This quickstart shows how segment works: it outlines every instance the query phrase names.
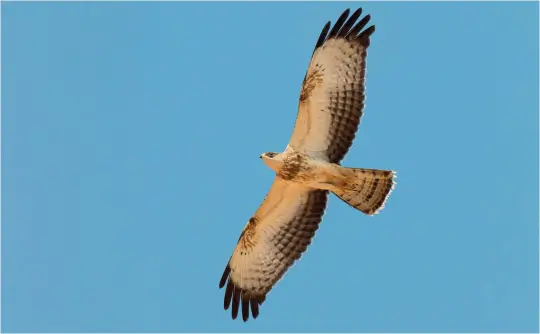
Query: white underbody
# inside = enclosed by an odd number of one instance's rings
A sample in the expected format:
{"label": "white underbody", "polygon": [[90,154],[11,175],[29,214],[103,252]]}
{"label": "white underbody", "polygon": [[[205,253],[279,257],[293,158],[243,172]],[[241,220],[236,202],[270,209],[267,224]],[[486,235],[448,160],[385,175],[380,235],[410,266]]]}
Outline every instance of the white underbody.
{"label": "white underbody", "polygon": [[[262,157],[266,165],[276,172],[278,176],[285,180],[285,181],[303,185],[315,189],[327,190],[331,191],[337,188],[341,188],[344,184],[349,174],[348,170],[336,164],[330,163],[324,160],[315,158],[306,154],[287,149],[286,151],[270,158],[264,156]],[[301,166],[297,172],[289,178],[281,175],[290,165],[295,165],[298,160],[301,160]]]}

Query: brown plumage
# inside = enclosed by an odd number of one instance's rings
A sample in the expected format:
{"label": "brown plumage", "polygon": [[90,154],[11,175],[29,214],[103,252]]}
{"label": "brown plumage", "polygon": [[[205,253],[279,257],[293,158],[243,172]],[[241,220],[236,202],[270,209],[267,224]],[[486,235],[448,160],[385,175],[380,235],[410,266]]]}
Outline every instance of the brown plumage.
{"label": "brown plumage", "polygon": [[[329,33],[330,21],[323,29],[316,44],[303,84],[300,96],[299,109],[293,135],[289,147],[302,152],[319,152],[327,157],[329,162],[339,163],[348,151],[355,137],[364,108],[364,87],[367,50],[370,44],[370,37],[376,29],[374,25],[362,31],[371,18],[368,14],[354,26],[355,21],[360,17],[362,10],[358,8],[347,21],[349,10],[345,10]],[[319,121],[326,118],[325,124]],[[318,124],[314,127],[315,120]]]}
{"label": "brown plumage", "polygon": [[261,155],[267,165],[277,173],[273,185],[259,208],[244,228],[234,251],[224,271],[219,284],[220,289],[225,287],[224,308],[231,309],[232,318],[237,319],[240,309],[244,322],[251,316],[256,319],[268,293],[294,263],[305,252],[321,222],[327,203],[328,193],[332,192],[353,207],[371,216],[381,209],[394,185],[394,173],[389,171],[340,167],[340,163],[352,144],[363,112],[364,104],[366,56],[374,26],[364,29],[371,18],[369,14],[357,22],[363,10],[358,9],[349,18],[350,10],[346,9],[332,28],[330,22],[325,25],[316,43],[300,94],[298,112],[293,134],[285,152],[279,154],[271,152]]}
{"label": "brown plumage", "polygon": [[[259,306],[264,302],[266,295],[285,272],[301,255],[307,248],[321,221],[326,206],[328,191],[314,190],[294,184],[289,183],[276,177],[272,186],[265,200],[254,216],[256,222],[253,226],[249,222],[241,234],[245,235],[249,229],[254,229],[259,238],[255,249],[248,251],[242,244],[242,235],[239,241],[235,252],[226,267],[219,284],[220,289],[227,284],[224,302],[224,306],[226,310],[232,305],[232,318],[236,319],[239,307],[242,307],[243,320],[247,321],[250,307],[253,318],[257,317],[259,313]],[[236,266],[242,268],[242,261],[250,261],[250,268],[243,268],[246,272],[236,272],[237,276],[244,288],[240,287],[231,276],[231,271]],[[283,219],[283,223],[278,222],[277,212]],[[258,217],[268,217],[260,221]],[[284,193],[288,197],[281,197]]]}

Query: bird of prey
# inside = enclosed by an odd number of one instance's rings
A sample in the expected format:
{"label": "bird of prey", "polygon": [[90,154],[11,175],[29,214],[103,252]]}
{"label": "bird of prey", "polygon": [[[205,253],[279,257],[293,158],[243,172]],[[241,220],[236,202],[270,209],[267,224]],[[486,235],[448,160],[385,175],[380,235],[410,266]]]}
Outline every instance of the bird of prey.
{"label": "bird of prey", "polygon": [[375,30],[375,25],[364,29],[370,20],[370,14],[357,21],[362,13],[361,7],[349,17],[350,9],[345,10],[332,28],[330,21],[325,25],[316,43],[300,94],[298,112],[293,134],[283,153],[268,152],[261,155],[264,163],[276,173],[274,181],[265,199],[244,228],[222,276],[219,287],[226,287],[224,301],[225,311],[232,305],[232,318],[236,319],[241,307],[243,320],[248,321],[250,312],[254,319],[259,315],[259,309],[269,292],[307,248],[320,224],[326,207],[328,193],[332,193],[351,206],[368,215],[373,215],[383,208],[386,200],[393,188],[395,175],[394,171],[342,167],[340,163],[352,144],[364,110],[365,90],[366,58],[371,36]]}

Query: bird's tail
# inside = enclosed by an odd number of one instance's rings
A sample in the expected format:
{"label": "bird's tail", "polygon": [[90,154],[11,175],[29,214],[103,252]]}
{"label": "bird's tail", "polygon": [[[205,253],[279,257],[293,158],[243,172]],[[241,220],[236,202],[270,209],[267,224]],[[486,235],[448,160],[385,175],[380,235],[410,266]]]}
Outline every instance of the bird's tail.
{"label": "bird's tail", "polygon": [[345,181],[341,186],[332,190],[333,193],[349,205],[369,215],[374,215],[383,209],[386,200],[394,188],[395,184],[394,179],[395,175],[394,171],[384,170],[349,168],[342,167],[347,177]]}

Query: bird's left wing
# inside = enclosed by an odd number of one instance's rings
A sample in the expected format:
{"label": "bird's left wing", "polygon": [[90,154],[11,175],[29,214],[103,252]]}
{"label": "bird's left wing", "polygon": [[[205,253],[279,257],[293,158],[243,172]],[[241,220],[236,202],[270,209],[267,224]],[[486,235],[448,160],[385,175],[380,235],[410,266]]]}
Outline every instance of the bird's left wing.
{"label": "bird's left wing", "polygon": [[352,144],[363,113],[365,94],[365,75],[367,51],[370,44],[370,37],[375,29],[375,25],[363,30],[371,18],[369,14],[356,23],[363,10],[359,9],[348,18],[350,12],[348,8],[338,19],[330,31],[330,21],[324,27],[316,44],[302,87],[297,117],[294,130],[288,146],[298,151],[326,160],[332,163],[340,163]]}
{"label": "bird's left wing", "polygon": [[224,309],[228,309],[232,303],[232,318],[236,319],[241,305],[243,321],[248,321],[250,310],[254,319],[259,315],[259,306],[264,302],[266,295],[307,248],[311,241],[322,219],[327,201],[327,191],[310,189],[301,185],[286,182],[276,177],[270,190],[260,207],[244,228],[231,258],[225,269],[219,285],[220,289],[226,285],[224,301]]}

